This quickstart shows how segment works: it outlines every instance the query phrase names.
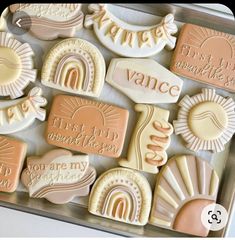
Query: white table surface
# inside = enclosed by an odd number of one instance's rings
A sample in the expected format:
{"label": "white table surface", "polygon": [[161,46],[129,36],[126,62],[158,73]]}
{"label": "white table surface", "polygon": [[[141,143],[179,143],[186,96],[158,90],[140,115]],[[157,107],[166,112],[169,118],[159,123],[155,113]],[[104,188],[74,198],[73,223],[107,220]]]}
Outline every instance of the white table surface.
{"label": "white table surface", "polygon": [[[0,238],[3,237],[113,237],[118,237],[115,235],[100,231],[63,222],[46,218],[13,210],[1,207],[0,208]],[[229,13],[230,11],[226,6],[219,4],[206,4],[206,7]],[[230,237],[235,237],[235,214],[233,214],[233,219],[231,225],[232,226],[228,235]],[[201,5],[200,3],[196,5]]]}

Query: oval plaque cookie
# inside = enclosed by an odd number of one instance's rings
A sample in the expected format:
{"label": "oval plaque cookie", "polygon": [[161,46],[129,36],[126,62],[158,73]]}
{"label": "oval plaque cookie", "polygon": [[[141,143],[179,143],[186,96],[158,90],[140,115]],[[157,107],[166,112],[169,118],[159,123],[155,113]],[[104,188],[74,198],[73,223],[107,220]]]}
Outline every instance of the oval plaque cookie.
{"label": "oval plaque cookie", "polygon": [[0,82],[0,96],[9,96],[13,99],[17,98],[23,95],[23,91],[22,90],[26,88],[30,82],[34,82],[36,79],[37,71],[33,67],[33,59],[34,53],[32,49],[28,43],[22,43],[15,39],[11,34],[4,32],[0,32],[0,71],[1,75]]}
{"label": "oval plaque cookie", "polygon": [[50,50],[45,59],[42,69],[41,78],[42,83],[47,86],[64,91],[76,94],[85,95],[95,97],[99,96],[103,87],[105,74],[105,62],[103,57],[99,50],[92,44],[84,40],[76,38],[71,38],[62,41],[57,44]]}
{"label": "oval plaque cookie", "polygon": [[171,14],[166,15],[161,22],[155,25],[151,26],[143,26],[133,25],[123,21],[117,17],[112,14],[108,9],[108,4],[90,4],[89,9],[92,15],[86,15],[84,24],[87,28],[93,25],[94,32],[102,44],[110,50],[122,56],[129,57],[146,57],[154,55],[158,53],[165,47],[169,49],[173,49],[175,47],[176,37],[171,36],[177,32],[177,27],[174,21],[174,16]]}
{"label": "oval plaque cookie", "polygon": [[19,23],[21,28],[25,29],[41,40],[51,40],[55,39],[59,37],[73,37],[78,29],[83,27],[83,14],[80,9],[81,9],[81,4],[58,4],[53,3],[49,4],[16,4],[10,5],[9,9],[13,14],[13,24],[19,27]]}
{"label": "oval plaque cookie", "polygon": [[183,82],[181,79],[172,73],[152,59],[143,59],[121,58],[112,59],[107,72],[106,79],[107,82],[125,94],[136,103],[147,103],[151,104],[158,103],[172,103],[177,102],[182,88]]}
{"label": "oval plaque cookie", "polygon": [[202,89],[202,93],[190,97],[187,95],[179,102],[180,109],[178,113],[178,119],[173,122],[174,127],[176,135],[181,134],[183,138],[187,143],[186,147],[193,151],[206,150],[211,150],[215,152],[220,152],[224,150],[224,146],[231,138],[235,132],[235,103],[233,99],[229,97],[225,98],[217,94],[214,89],[208,89],[204,88],[206,89]]}

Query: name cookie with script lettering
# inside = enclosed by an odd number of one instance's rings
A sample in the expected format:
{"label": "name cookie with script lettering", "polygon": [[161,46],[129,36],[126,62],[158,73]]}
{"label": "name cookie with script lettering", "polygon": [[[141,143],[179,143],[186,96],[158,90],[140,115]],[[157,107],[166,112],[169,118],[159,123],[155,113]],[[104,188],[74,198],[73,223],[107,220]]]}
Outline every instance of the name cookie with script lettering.
{"label": "name cookie with script lettering", "polygon": [[13,19],[12,21],[14,25],[20,24],[21,28],[25,29],[41,40],[51,40],[55,39],[59,37],[73,37],[77,31],[83,27],[83,20],[84,16],[81,10],[81,4],[58,4],[52,3],[50,4],[14,4],[9,6],[10,11],[13,13]]}
{"label": "name cookie with script lettering", "polygon": [[43,85],[47,86],[64,91],[76,94],[85,95],[95,97],[99,97],[100,94],[103,87],[105,74],[105,62],[103,57],[97,47],[90,43],[82,39],[75,38],[71,38],[62,41],[58,43],[50,50],[45,59],[42,69],[41,77]]}
{"label": "name cookie with script lettering", "polygon": [[60,147],[86,153],[91,153],[116,158],[120,156],[123,147],[127,126],[129,115],[128,110],[112,105],[88,99],[73,96],[61,95],[57,95],[54,99],[48,121],[46,133],[47,143]]}
{"label": "name cookie with script lettering", "polygon": [[90,190],[90,186],[95,180],[96,176],[96,172],[94,168],[89,165],[89,159],[88,155],[74,155],[74,157],[70,151],[59,149],[50,151],[41,157],[29,157],[27,160],[27,168],[22,172],[21,180],[25,187],[28,189],[30,197],[37,198],[45,198],[49,201],[56,204],[62,204],[70,202],[75,196],[87,196]]}
{"label": "name cookie with script lettering", "polygon": [[180,75],[186,77],[230,91],[235,93],[235,36],[226,33],[215,31],[215,30],[190,24],[185,24],[180,31],[180,35],[178,38],[177,45],[173,55],[170,69],[171,71]]}
{"label": "name cookie with script lettering", "polygon": [[143,59],[121,58],[112,59],[107,72],[106,79],[107,82],[125,94],[135,102],[138,103],[147,103],[151,104],[158,103],[172,103],[177,102],[182,88],[183,82],[181,79],[172,73],[152,59]]}
{"label": "name cookie with script lettering", "polygon": [[27,97],[22,98],[15,100],[4,100],[0,101],[0,134],[9,134],[17,132],[23,130],[31,125],[35,120],[35,119],[39,119],[40,121],[44,121],[46,117],[46,110],[41,108],[47,104],[47,100],[41,96],[42,92],[41,88],[35,86],[29,93]]}
{"label": "name cookie with script lettering", "polygon": [[97,37],[102,44],[110,50],[122,56],[129,57],[146,57],[154,55],[160,52],[165,46],[169,49],[173,49],[175,47],[176,37],[171,36],[177,32],[177,27],[174,21],[174,17],[171,13],[164,17],[162,21],[158,24],[150,26],[143,26],[133,25],[123,21],[112,14],[108,9],[108,4],[90,4],[88,9],[93,15],[86,15],[84,25],[88,28],[92,26]]}
{"label": "name cookie with script lettering", "polygon": [[122,159],[119,161],[119,165],[130,168],[156,174],[159,170],[157,168],[163,165],[167,162],[167,155],[166,150],[169,146],[171,141],[170,137],[173,132],[173,127],[168,121],[169,115],[169,111],[150,105],[138,104],[134,106],[136,111],[141,113],[133,133],[129,147],[127,155],[127,159]]}
{"label": "name cookie with script lettering", "polygon": [[235,103],[233,99],[229,97],[225,98],[217,94],[214,89],[206,89],[202,89],[202,93],[197,94],[191,97],[187,95],[181,100],[179,104],[180,108],[178,115],[178,119],[173,122],[176,135],[180,134],[183,138],[187,144],[187,148],[194,151],[205,150],[211,150],[215,152],[220,152],[224,150],[224,146],[232,137],[235,132]]}
{"label": "name cookie with script lettering", "polygon": [[14,192],[16,189],[18,185],[20,175],[23,165],[27,150],[27,144],[21,141],[11,138],[3,136],[0,135],[0,192]]}
{"label": "name cookie with script lettering", "polygon": [[28,43],[22,43],[17,40],[9,33],[4,32],[0,32],[0,71],[1,75],[0,84],[0,96],[9,96],[13,99],[17,98],[23,95],[23,90],[28,86],[30,82],[34,82],[36,79],[37,71],[33,67],[33,59],[34,53],[32,49]]}

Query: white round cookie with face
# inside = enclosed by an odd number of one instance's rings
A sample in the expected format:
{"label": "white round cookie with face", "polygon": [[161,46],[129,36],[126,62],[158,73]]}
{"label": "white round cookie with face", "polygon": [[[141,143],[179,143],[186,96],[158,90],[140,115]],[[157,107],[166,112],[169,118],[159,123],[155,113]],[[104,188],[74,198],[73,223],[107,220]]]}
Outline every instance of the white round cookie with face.
{"label": "white round cookie with face", "polygon": [[184,139],[187,143],[187,147],[191,150],[195,151],[204,150],[211,150],[215,152],[220,152],[224,150],[224,145],[230,140],[233,135],[235,131],[235,110],[234,112],[235,103],[232,98],[225,98],[215,93],[215,89],[202,89],[202,93],[196,95],[191,97],[186,96],[181,100],[179,104],[180,108],[178,115],[178,119],[173,122],[176,135],[181,134]]}

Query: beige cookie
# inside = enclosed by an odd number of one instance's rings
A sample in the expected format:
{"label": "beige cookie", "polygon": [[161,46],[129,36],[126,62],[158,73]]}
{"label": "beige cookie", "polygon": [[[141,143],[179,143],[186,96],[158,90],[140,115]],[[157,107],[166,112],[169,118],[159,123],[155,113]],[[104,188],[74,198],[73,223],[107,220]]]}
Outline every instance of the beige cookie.
{"label": "beige cookie", "polygon": [[208,235],[209,230],[204,227],[201,221],[201,215],[203,208],[216,201],[217,193],[219,185],[219,179],[217,173],[210,164],[203,160],[192,155],[180,155],[171,158],[161,170],[157,176],[157,181],[154,194],[154,198],[149,223],[161,227],[181,232],[204,237]]}
{"label": "beige cookie", "polygon": [[23,165],[24,161],[27,151],[27,144],[21,141],[11,138],[0,135],[0,192],[14,192],[16,189],[18,185],[20,175]]}
{"label": "beige cookie", "polygon": [[140,115],[132,136],[127,155],[127,159],[122,159],[119,161],[119,165],[125,167],[131,168],[151,173],[158,173],[158,167],[164,165],[167,160],[167,155],[166,150],[170,144],[170,137],[173,132],[173,127],[168,121],[169,115],[169,111],[151,105],[137,104],[134,109],[141,114]]}
{"label": "beige cookie", "polygon": [[46,86],[68,92],[75,94],[83,95],[95,97],[99,97],[100,94],[103,87],[105,74],[105,62],[103,57],[101,53],[97,47],[85,40],[77,38],[69,38],[58,43],[50,50],[46,57],[42,68],[41,77],[42,84]]}
{"label": "beige cookie", "polygon": [[28,190],[30,197],[37,198],[45,198],[49,201],[56,204],[62,204],[66,203],[70,201],[76,196],[87,196],[89,193],[90,186],[95,180],[96,176],[96,172],[94,168],[89,165],[89,159],[88,155],[74,155],[69,151],[61,149],[56,149],[50,151],[41,157],[29,157],[27,160],[27,168],[23,172],[21,178],[22,182]]}
{"label": "beige cookie", "polygon": [[225,98],[217,94],[214,89],[210,89],[204,88],[202,92],[191,97],[187,95],[181,100],[179,104],[180,108],[178,115],[178,119],[173,122],[175,133],[181,135],[187,144],[187,148],[194,151],[205,150],[211,150],[215,152],[220,152],[224,150],[224,145],[230,140],[233,135],[235,131],[235,103],[233,99],[229,97]]}
{"label": "beige cookie", "polygon": [[89,198],[89,202],[88,211],[95,215],[112,219],[118,221],[136,225],[144,225],[147,223],[151,207],[152,191],[148,182],[146,178],[136,171],[130,169],[122,168],[115,168],[107,171],[100,176],[95,183],[93,187]]}

